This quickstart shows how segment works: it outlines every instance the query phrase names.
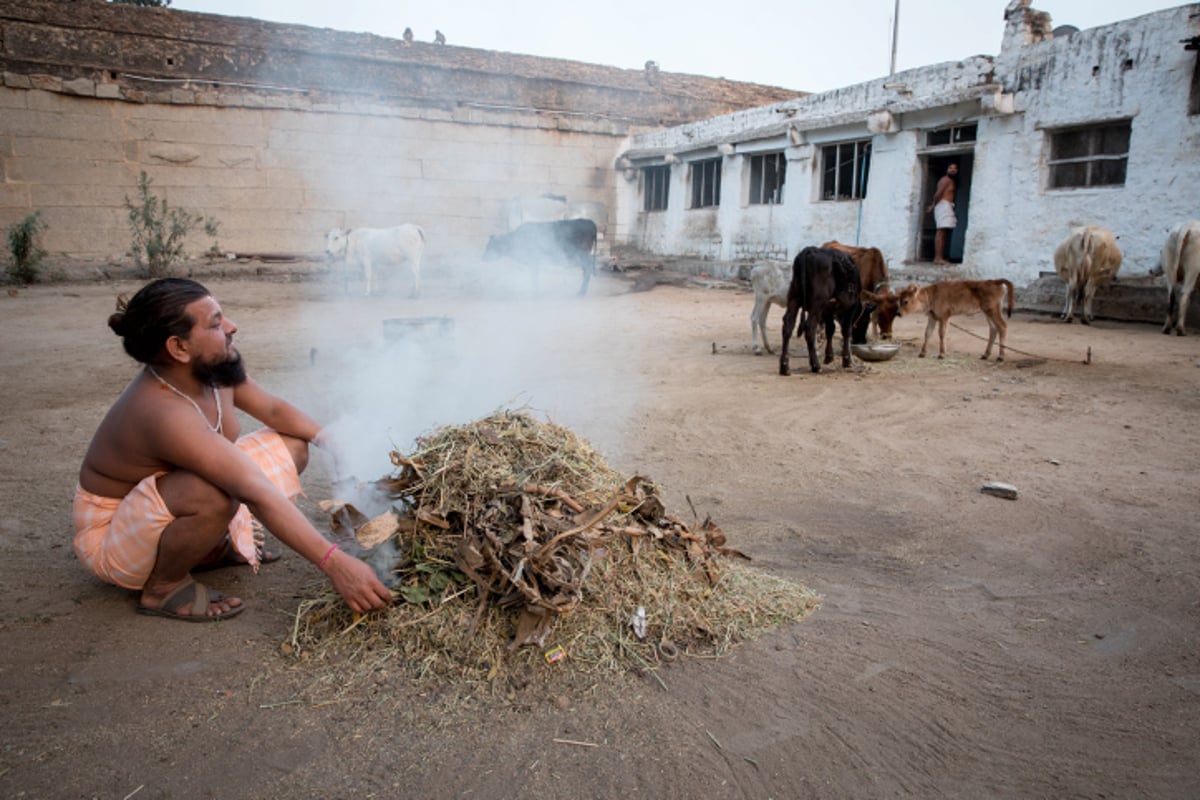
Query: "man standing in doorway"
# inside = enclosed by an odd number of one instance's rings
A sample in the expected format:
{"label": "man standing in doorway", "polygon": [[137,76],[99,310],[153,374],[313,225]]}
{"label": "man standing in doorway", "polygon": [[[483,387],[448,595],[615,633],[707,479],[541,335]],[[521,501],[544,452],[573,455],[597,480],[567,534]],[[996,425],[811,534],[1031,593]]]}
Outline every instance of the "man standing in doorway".
{"label": "man standing in doorway", "polygon": [[945,265],[949,263],[945,256],[947,243],[951,233],[957,224],[955,209],[956,184],[955,177],[958,171],[957,163],[950,163],[947,167],[945,175],[940,178],[934,195],[927,211],[933,213],[936,227],[934,264]]}

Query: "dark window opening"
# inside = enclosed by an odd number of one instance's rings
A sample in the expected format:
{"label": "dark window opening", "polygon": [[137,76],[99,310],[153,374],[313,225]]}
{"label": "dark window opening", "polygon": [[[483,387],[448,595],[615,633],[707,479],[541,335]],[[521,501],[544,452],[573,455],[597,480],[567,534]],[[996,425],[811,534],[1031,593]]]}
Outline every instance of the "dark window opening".
{"label": "dark window opening", "polygon": [[1193,116],[1200,113],[1200,54],[1198,54],[1194,66],[1191,81],[1188,108],[1188,114]]}
{"label": "dark window opening", "polygon": [[930,147],[970,142],[976,141],[977,133],[977,124],[973,123],[968,125],[954,126],[927,132],[926,137],[926,145]]}
{"label": "dark window opening", "polygon": [[826,146],[822,148],[823,171],[821,196],[822,200],[865,199],[869,175],[870,155],[871,146],[868,140]]}
{"label": "dark window opening", "polygon": [[643,209],[648,212],[667,209],[670,173],[670,165],[656,166],[642,168],[643,184]]}
{"label": "dark window opening", "polygon": [[717,206],[720,202],[721,158],[702,160],[691,163],[691,208],[699,208]]}
{"label": "dark window opening", "polygon": [[750,156],[750,183],[748,201],[749,205],[770,204],[781,204],[783,200],[783,189],[786,173],[786,160],[783,152]]}
{"label": "dark window opening", "polygon": [[1055,131],[1050,133],[1050,148],[1048,189],[1104,186],[1120,186],[1125,184],[1131,131],[1131,122],[1125,121],[1119,123]]}

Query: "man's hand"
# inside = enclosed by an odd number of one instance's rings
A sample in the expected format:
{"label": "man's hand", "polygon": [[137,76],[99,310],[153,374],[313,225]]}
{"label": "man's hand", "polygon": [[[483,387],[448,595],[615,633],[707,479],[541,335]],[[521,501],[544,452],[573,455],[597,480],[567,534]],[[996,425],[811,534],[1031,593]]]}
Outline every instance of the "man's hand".
{"label": "man's hand", "polygon": [[333,553],[325,566],[325,572],[330,578],[335,589],[351,609],[359,613],[382,608],[390,604],[392,597],[390,592],[377,577],[373,569],[365,563],[339,550]]}

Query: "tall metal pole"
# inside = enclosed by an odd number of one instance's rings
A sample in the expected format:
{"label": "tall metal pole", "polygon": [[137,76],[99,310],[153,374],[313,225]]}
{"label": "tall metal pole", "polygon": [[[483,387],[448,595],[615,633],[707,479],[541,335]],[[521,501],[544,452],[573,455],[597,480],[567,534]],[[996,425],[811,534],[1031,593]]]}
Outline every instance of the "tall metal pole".
{"label": "tall metal pole", "polygon": [[891,47],[891,55],[889,76],[895,74],[896,68],[896,60],[899,22],[900,0],[895,0],[894,9],[893,27]]}

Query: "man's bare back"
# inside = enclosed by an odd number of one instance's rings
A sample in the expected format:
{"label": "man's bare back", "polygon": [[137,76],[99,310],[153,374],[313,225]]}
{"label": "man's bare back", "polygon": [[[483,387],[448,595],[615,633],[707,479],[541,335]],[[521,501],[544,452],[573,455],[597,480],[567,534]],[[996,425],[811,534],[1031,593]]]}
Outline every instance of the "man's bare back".
{"label": "man's bare back", "polygon": [[933,203],[935,204],[943,200],[954,204],[955,199],[956,187],[954,180],[948,176],[943,176],[938,182],[935,193]]}

